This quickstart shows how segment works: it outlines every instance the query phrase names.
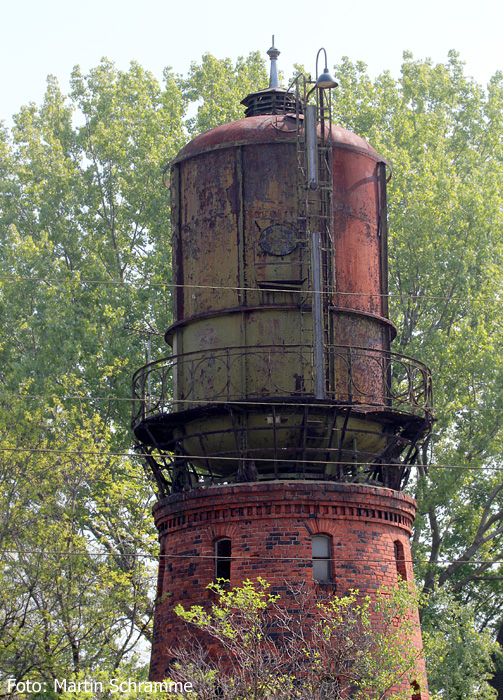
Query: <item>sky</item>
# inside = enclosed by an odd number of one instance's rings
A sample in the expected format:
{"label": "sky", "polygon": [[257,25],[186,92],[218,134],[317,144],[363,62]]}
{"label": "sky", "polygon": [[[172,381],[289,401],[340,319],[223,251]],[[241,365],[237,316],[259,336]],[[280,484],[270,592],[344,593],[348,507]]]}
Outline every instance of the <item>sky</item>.
{"label": "sky", "polygon": [[317,49],[326,48],[330,68],[344,56],[367,63],[372,76],[389,69],[394,77],[399,75],[403,50],[411,50],[415,58],[431,58],[436,62],[445,62],[450,49],[456,49],[466,63],[466,73],[484,85],[497,70],[503,70],[503,4],[492,0],[457,0],[423,0],[419,3],[394,0],[357,0],[351,3],[311,3],[298,0],[255,0],[248,5],[227,0],[202,1],[161,0],[88,0],[78,3],[73,0],[25,0],[21,2],[6,0],[2,12],[3,30],[0,45],[1,64],[0,83],[0,120],[11,126],[11,117],[23,104],[42,102],[47,74],[55,75],[64,91],[68,91],[68,80],[73,66],[79,64],[84,72],[97,65],[104,55],[126,70],[131,60],[135,60],[161,80],[163,66],[170,66],[178,73],[186,74],[192,61],[198,61],[206,51],[219,58],[245,56],[256,49],[266,53],[274,33],[276,47],[280,50],[279,67],[287,77],[293,73],[293,63],[301,63],[314,74]]}

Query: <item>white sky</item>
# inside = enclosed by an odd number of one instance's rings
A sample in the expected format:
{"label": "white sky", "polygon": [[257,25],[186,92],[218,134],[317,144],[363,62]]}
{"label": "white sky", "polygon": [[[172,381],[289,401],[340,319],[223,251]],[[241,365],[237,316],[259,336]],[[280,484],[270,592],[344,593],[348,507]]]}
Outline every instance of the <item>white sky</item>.
{"label": "white sky", "polygon": [[33,101],[39,104],[43,97],[46,75],[54,74],[66,92],[71,68],[78,63],[84,72],[97,64],[104,55],[125,70],[133,59],[161,79],[163,66],[171,65],[177,73],[186,73],[192,60],[199,60],[206,50],[220,58],[246,55],[253,50],[268,51],[273,33],[280,52],[279,67],[289,77],[294,62],[302,63],[313,72],[317,50],[322,46],[327,49],[330,69],[344,55],[368,63],[372,76],[388,68],[397,77],[403,50],[411,50],[416,58],[430,57],[437,61],[446,61],[448,49],[455,48],[466,63],[466,72],[485,85],[496,70],[503,69],[503,3],[490,0],[471,2],[464,0],[424,0],[417,2],[390,0],[355,0],[346,3],[320,2],[316,4],[298,0],[254,0],[246,4],[224,0],[161,1],[157,0],[88,0],[78,3],[73,0],[6,0],[2,9],[2,24],[0,94],[0,118],[8,124],[21,105]]}

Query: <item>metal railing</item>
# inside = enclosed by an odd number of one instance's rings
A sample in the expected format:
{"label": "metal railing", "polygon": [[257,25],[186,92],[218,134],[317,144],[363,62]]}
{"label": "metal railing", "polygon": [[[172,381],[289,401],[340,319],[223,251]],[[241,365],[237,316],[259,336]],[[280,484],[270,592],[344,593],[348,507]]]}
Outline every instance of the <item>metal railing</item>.
{"label": "metal railing", "polygon": [[[133,377],[133,427],[148,418],[215,403],[266,401],[284,399],[315,401],[315,379],[312,370],[314,360],[312,345],[289,345],[285,346],[256,346],[209,349],[162,358],[139,369]],[[431,417],[433,406],[432,382],[430,369],[420,361],[388,351],[350,346],[332,345],[325,348],[326,386],[326,402],[382,408]]]}

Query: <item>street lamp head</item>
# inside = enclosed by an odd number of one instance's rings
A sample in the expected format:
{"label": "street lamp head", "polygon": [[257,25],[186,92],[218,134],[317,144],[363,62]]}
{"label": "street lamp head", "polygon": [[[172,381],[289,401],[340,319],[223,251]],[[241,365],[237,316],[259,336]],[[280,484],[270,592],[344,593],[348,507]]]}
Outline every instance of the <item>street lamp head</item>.
{"label": "street lamp head", "polygon": [[[329,73],[327,65],[328,63],[326,51],[324,48],[320,48],[317,55],[316,60],[316,87],[322,89],[329,89],[334,88],[338,86],[338,84],[333,77]],[[323,51],[325,58],[325,68],[323,73],[318,77],[318,61],[319,55]]]}
{"label": "street lamp head", "polygon": [[329,72],[327,67],[325,67],[324,72],[317,78],[316,83],[317,88],[325,89],[334,88],[338,86],[338,84]]}

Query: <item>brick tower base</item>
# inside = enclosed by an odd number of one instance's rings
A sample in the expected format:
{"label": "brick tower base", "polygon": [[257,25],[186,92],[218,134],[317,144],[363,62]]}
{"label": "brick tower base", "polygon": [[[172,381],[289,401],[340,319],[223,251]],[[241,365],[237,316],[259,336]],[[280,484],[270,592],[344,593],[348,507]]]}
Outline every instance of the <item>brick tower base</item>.
{"label": "brick tower base", "polygon": [[[219,486],[185,492],[167,497],[156,504],[153,511],[161,542],[161,557],[158,581],[158,602],[156,607],[150,672],[151,680],[161,680],[169,674],[170,650],[180,644],[187,631],[184,625],[171,610],[180,602],[184,607],[209,601],[212,596],[205,588],[215,577],[215,543],[222,538],[230,539],[232,547],[230,586],[238,586],[245,580],[261,576],[276,589],[305,582],[342,596],[352,587],[364,594],[374,595],[379,588],[396,584],[398,571],[407,581],[413,581],[409,538],[416,510],[415,500],[402,493],[383,488],[332,482],[294,481],[271,481]],[[327,535],[331,544],[332,563],[330,580],[319,582],[313,580],[312,553],[312,535]],[[421,649],[421,637],[417,620],[416,648]],[[428,700],[427,691],[412,696],[417,700]],[[417,674],[424,677],[424,666],[420,660]]]}

